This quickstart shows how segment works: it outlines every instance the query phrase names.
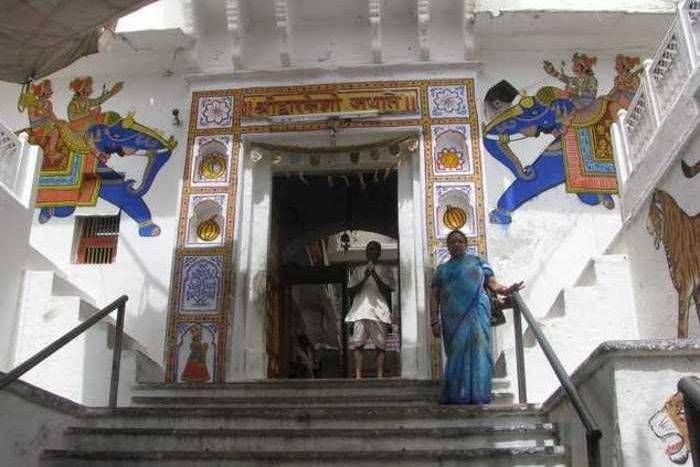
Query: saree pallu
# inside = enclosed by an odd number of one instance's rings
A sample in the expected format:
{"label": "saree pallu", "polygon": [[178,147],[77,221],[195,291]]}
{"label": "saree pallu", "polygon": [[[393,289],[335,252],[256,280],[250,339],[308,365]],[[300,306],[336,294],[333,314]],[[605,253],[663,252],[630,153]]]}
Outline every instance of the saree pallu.
{"label": "saree pallu", "polygon": [[485,280],[493,274],[491,267],[477,256],[466,254],[460,258],[454,258],[438,267],[432,286],[439,290],[443,342],[447,360],[443,380],[441,398],[440,402],[444,404],[488,404],[491,400],[491,393],[493,362],[491,352],[490,301],[484,289]]}

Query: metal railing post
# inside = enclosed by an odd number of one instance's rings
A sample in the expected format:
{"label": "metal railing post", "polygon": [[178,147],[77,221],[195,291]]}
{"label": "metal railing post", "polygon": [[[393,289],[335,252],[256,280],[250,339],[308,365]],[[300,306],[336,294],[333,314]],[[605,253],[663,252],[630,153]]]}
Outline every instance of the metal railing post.
{"label": "metal railing post", "polygon": [[516,345],[516,361],[518,385],[518,391],[519,403],[523,404],[527,404],[527,394],[526,381],[525,364],[521,315],[517,302],[513,307],[514,330]]}
{"label": "metal railing post", "polygon": [[75,338],[97,323],[116,309],[118,310],[117,323],[117,327],[115,336],[112,375],[112,379],[110,391],[110,407],[116,407],[117,395],[117,389],[119,377],[119,366],[121,358],[122,339],[125,310],[125,304],[128,298],[125,294],[91,316],[80,324],[23,362],[0,378],[0,390],[13,382],[70,342]]}
{"label": "metal railing post", "polygon": [[112,371],[111,378],[109,401],[109,407],[114,409],[117,405],[119,380],[120,366],[121,360],[123,331],[125,310],[125,303],[123,302],[118,306],[113,353]]}
{"label": "metal railing post", "polygon": [[[568,396],[586,431],[588,465],[591,467],[600,467],[601,463],[599,440],[602,438],[602,432],[598,427],[588,408],[581,398],[563,366],[527,306],[518,292],[513,292],[512,296],[514,309],[518,311],[526,321],[560,382],[562,387]],[[516,346],[522,349],[522,343]],[[516,327],[519,319],[515,319]]]}

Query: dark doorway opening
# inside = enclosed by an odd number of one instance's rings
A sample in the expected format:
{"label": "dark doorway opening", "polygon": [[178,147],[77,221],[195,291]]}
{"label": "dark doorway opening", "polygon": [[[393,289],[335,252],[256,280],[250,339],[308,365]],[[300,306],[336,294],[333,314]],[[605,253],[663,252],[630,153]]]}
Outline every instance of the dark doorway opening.
{"label": "dark doorway opening", "polygon": [[[367,240],[379,240],[385,249],[379,261],[393,268],[398,283],[398,188],[396,172],[348,172],[318,175],[292,176],[280,175],[273,178],[270,245],[268,268],[267,325],[268,378],[325,378],[348,377],[353,369],[347,348],[347,336],[351,329],[343,321],[352,301],[346,292],[349,273],[353,267],[366,263],[364,248]],[[391,326],[385,363],[385,376],[399,376],[400,369],[399,346],[399,295],[397,286],[394,292],[392,314],[396,322]],[[374,370],[374,351],[368,349],[364,361],[365,375],[372,378]]]}

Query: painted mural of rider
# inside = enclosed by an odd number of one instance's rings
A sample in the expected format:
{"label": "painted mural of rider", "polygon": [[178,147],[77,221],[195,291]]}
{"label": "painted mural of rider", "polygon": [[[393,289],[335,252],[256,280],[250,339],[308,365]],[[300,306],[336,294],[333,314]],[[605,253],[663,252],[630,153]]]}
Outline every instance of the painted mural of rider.
{"label": "painted mural of rider", "polygon": [[44,80],[37,84],[32,84],[29,93],[23,95],[22,99],[24,106],[26,106],[30,124],[30,131],[31,143],[39,145],[41,147],[48,162],[53,164],[61,160],[63,156],[57,149],[60,135],[57,124],[58,120],[53,110],[52,104],[50,100],[53,94],[52,85],[49,80]]}
{"label": "painted mural of rider", "polygon": [[626,56],[622,54],[617,54],[615,60],[615,67],[616,75],[614,79],[614,86],[608,94],[608,98],[615,101],[619,101],[620,108],[627,108],[629,105],[640,84],[640,73],[644,69],[640,67],[640,58],[636,57]]}
{"label": "painted mural of rider", "polygon": [[593,67],[597,62],[597,58],[581,53],[574,53],[572,57],[572,67],[574,76],[570,76],[565,73],[563,62],[560,70],[556,70],[554,66],[551,62],[545,60],[543,67],[546,73],[556,78],[565,84],[565,90],[566,96],[573,102],[576,109],[582,109],[592,104],[597,96],[598,83],[593,71]]}
{"label": "painted mural of rider", "polygon": [[90,76],[75,78],[70,82],[69,87],[74,94],[68,106],[67,111],[69,121],[72,128],[84,134],[90,127],[96,124],[103,123],[103,114],[100,105],[116,94],[123,88],[123,82],[118,82],[114,84],[110,90],[103,89],[102,93],[98,97],[94,98],[90,97],[93,92],[93,80]]}

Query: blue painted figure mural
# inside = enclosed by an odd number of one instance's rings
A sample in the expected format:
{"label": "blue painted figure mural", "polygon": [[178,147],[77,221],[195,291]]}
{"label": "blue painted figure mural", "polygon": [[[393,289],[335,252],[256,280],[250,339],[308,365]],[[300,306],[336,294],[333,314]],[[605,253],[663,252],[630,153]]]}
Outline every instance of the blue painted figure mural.
{"label": "blue painted figure mural", "polygon": [[[73,214],[77,206],[95,206],[98,196],[118,207],[138,223],[140,236],[156,236],[160,234],[160,228],[152,222],[150,210],[142,198],[151,187],[159,171],[169,158],[177,143],[172,137],[166,139],[156,131],[135,121],[132,112],[123,117],[114,112],[101,112],[100,104],[121,90],[123,83],[117,83],[108,91],[104,91],[98,98],[92,98],[92,79],[88,77],[74,79],[69,85],[75,94],[68,107],[68,122],[55,117],[49,98],[53,95],[50,81],[45,80],[22,93],[20,100],[20,110],[26,109],[30,120],[29,141],[42,147],[44,154],[40,175],[36,206],[40,208],[39,223],[46,223],[53,217],[67,217]],[[121,157],[136,155],[145,156],[149,159],[140,184],[135,188],[135,180],[125,179],[124,174],[115,171],[107,165],[110,156],[115,154]]]}
{"label": "blue painted figure mural", "polygon": [[[617,76],[613,88],[607,95],[596,97],[597,85],[592,69],[595,59],[582,54],[574,54],[574,76],[568,76],[563,69],[556,71],[551,63],[545,62],[545,71],[565,83],[565,89],[548,86],[540,88],[534,96],[522,95],[515,105],[510,104],[519,95],[509,83],[502,81],[488,91],[486,102],[499,113],[484,126],[483,143],[488,152],[512,172],[516,178],[500,197],[496,208],[489,215],[491,223],[510,224],[512,212],[534,197],[566,181],[566,191],[575,193],[582,202],[589,205],[602,205],[611,210],[614,206],[612,195],[618,191],[609,129],[619,109],[627,107],[639,81],[633,69],[638,60],[619,55],[616,61]],[[552,135],[552,141],[530,165],[523,165],[510,146],[511,142],[529,138],[536,138],[543,134]]]}

